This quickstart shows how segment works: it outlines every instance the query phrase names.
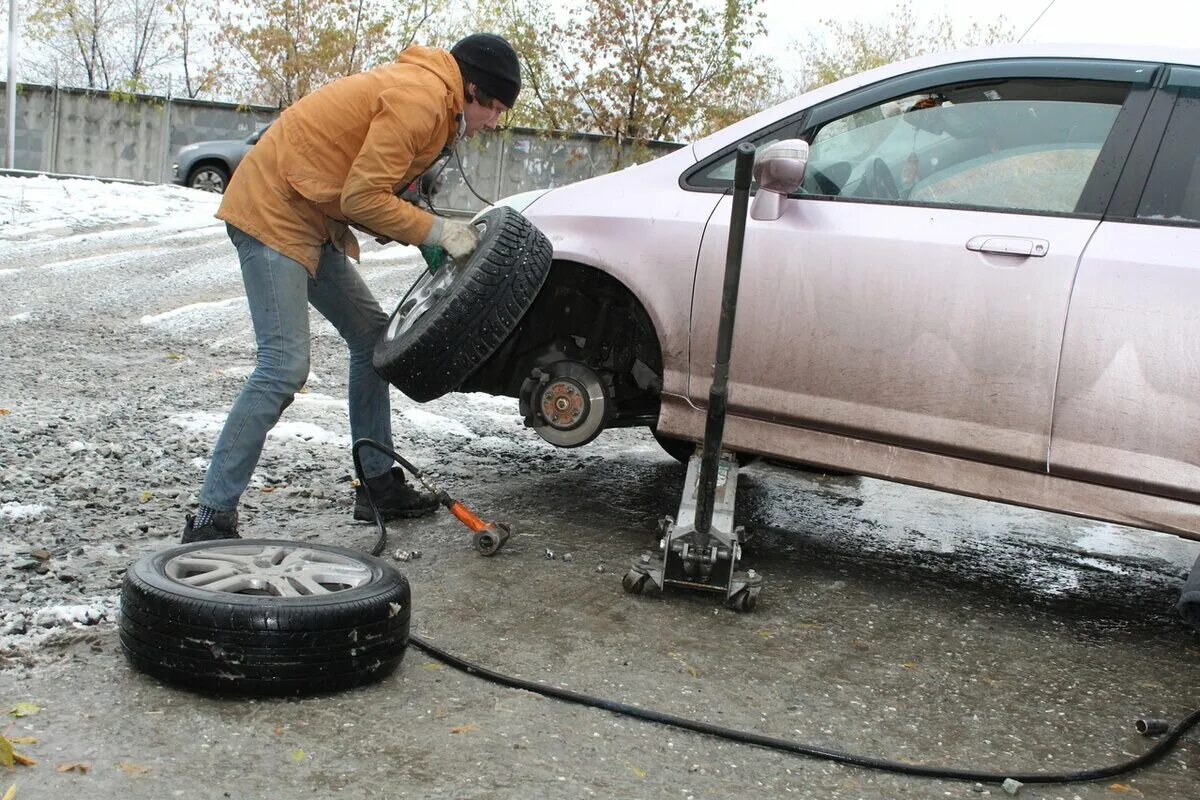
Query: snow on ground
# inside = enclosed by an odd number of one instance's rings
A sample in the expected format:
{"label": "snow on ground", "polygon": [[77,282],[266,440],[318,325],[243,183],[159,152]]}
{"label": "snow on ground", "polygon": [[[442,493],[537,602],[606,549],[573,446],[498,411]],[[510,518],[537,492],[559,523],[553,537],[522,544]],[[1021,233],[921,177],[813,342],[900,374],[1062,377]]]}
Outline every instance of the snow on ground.
{"label": "snow on ground", "polygon": [[51,240],[75,233],[149,224],[181,231],[221,224],[213,217],[220,200],[219,196],[170,185],[150,186],[79,179],[57,179],[39,176],[19,178],[0,177],[0,240],[20,241]]}

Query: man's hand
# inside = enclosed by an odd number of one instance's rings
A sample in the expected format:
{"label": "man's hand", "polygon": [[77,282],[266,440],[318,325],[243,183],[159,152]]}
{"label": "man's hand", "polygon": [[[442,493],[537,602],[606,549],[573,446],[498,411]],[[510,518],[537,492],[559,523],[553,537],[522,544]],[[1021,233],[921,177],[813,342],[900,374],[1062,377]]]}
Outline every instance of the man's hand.
{"label": "man's hand", "polygon": [[469,259],[479,245],[479,235],[477,230],[473,225],[453,220],[445,219],[438,242],[448,253],[452,258],[461,263]]}

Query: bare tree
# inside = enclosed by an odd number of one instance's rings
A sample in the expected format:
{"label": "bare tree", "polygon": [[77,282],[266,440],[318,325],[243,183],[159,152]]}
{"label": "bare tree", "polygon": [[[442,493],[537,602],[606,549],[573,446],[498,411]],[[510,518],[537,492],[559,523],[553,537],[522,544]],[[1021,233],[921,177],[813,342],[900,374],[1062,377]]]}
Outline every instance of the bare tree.
{"label": "bare tree", "polygon": [[804,88],[814,88],[877,67],[919,55],[958,48],[1016,40],[1016,32],[1001,15],[991,22],[973,21],[964,28],[956,25],[946,14],[923,20],[915,13],[909,0],[904,0],[881,22],[820,20],[824,31],[809,36],[808,43],[792,45],[802,49],[805,62]]}
{"label": "bare tree", "polygon": [[115,8],[116,0],[44,0],[30,12],[27,23],[30,40],[45,46],[54,55],[52,60],[56,78],[68,83],[81,83],[88,88],[111,89],[112,85],[109,48],[117,27]]}

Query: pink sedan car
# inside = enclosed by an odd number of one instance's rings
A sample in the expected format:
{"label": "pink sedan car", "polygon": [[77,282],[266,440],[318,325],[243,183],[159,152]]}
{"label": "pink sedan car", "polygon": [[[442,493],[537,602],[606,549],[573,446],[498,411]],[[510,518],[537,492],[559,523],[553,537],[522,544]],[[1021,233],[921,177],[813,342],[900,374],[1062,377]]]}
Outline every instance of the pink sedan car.
{"label": "pink sedan car", "polygon": [[529,424],[555,445],[582,446],[607,427],[649,425],[668,449],[685,455],[703,435],[727,245],[735,146],[801,139],[809,145],[773,155],[801,177],[772,215],[747,222],[724,444],[731,450],[1200,538],[1200,52],[1126,47],[1028,45],[929,56],[891,65],[807,93],[652,162],[562,188],[508,198],[553,244],[553,265],[545,285],[514,331],[460,389],[519,396]]}

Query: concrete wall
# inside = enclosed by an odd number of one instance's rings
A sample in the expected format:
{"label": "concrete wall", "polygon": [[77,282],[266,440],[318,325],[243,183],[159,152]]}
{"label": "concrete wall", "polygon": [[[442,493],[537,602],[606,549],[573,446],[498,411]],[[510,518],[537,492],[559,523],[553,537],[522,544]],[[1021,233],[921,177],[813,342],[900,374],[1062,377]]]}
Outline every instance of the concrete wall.
{"label": "concrete wall", "polygon": [[[276,118],[278,109],[139,95],[114,95],[101,91],[18,84],[15,169],[156,182],[169,182],[172,158],[181,146],[199,141],[243,138]],[[480,135],[460,147],[461,163],[474,190],[490,201],[520,192],[563,185],[610,171],[615,163],[613,141],[604,137],[577,135],[555,137],[524,129],[513,129],[494,135]],[[466,187],[458,160],[451,158],[439,177],[434,205],[445,210],[474,211],[484,206]],[[655,142],[637,152],[627,151],[623,166],[677,149],[675,144]],[[6,129],[6,107],[0,103],[0,129]],[[0,81],[0,97],[4,96],[5,84]]]}

